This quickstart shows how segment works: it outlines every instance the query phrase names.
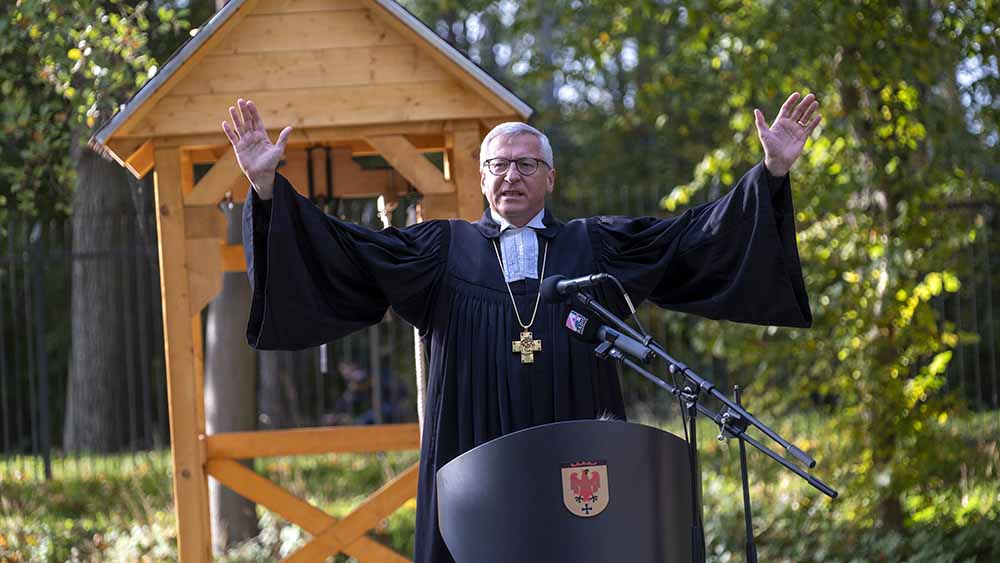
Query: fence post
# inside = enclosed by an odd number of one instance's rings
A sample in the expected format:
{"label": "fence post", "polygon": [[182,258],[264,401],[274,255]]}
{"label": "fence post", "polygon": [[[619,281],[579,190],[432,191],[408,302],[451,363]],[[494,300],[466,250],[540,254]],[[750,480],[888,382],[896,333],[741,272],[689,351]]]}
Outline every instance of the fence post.
{"label": "fence post", "polygon": [[39,222],[34,224],[30,238],[32,281],[35,297],[32,301],[35,333],[35,348],[36,368],[38,372],[38,419],[41,453],[43,458],[45,479],[50,481],[52,477],[51,456],[51,425],[49,391],[49,377],[47,363],[45,311],[45,279],[43,269],[46,247],[45,241],[46,233],[43,224]]}

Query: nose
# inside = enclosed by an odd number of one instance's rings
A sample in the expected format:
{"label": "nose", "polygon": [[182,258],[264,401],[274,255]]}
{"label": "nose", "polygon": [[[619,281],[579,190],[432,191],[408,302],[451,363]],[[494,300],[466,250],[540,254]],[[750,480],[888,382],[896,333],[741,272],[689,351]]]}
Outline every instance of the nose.
{"label": "nose", "polygon": [[505,175],[505,179],[508,183],[513,184],[521,178],[521,174],[517,168],[516,163],[511,162],[509,169]]}

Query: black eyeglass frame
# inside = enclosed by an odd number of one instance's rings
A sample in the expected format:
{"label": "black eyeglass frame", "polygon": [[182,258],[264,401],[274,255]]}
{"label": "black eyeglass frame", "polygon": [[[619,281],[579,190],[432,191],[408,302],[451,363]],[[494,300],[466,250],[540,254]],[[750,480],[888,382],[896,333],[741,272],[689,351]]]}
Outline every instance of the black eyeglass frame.
{"label": "black eyeglass frame", "polygon": [[[494,157],[483,162],[483,166],[492,174],[495,176],[501,176],[506,174],[509,172],[511,163],[514,163],[518,171],[521,175],[528,176],[535,174],[538,170],[538,164],[543,164],[551,169],[551,166],[544,160],[532,157],[525,157],[513,160],[500,157]],[[504,170],[500,172],[494,172],[489,164],[494,161],[505,161],[507,164]],[[536,164],[536,168],[529,173],[523,171],[520,163],[523,161],[534,161]]]}

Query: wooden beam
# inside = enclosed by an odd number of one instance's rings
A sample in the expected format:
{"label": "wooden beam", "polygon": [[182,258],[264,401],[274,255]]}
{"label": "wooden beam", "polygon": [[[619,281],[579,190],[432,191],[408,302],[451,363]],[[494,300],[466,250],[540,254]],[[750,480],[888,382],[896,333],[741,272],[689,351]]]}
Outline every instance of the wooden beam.
{"label": "wooden beam", "polygon": [[482,137],[480,137],[477,124],[473,122],[470,129],[458,130],[448,134],[449,138],[448,144],[453,147],[449,152],[449,162],[453,175],[453,181],[457,187],[456,202],[458,217],[470,221],[477,221],[484,211],[484,200],[481,189],[480,178],[479,154]]}
{"label": "wooden beam", "polygon": [[329,527],[297,551],[286,558],[283,563],[303,563],[315,561],[320,563],[328,557],[336,554],[351,542],[364,535],[366,531],[375,527],[380,520],[392,514],[406,501],[415,496],[419,474],[419,465],[415,464],[376,491],[337,524]]}
{"label": "wooden beam", "polygon": [[[196,51],[190,55],[183,65],[158,87],[114,133],[115,138],[129,136],[135,127],[146,119],[152,110],[158,106],[158,102],[188,75],[193,69],[197,68],[200,60],[207,54],[215,49],[245,18],[255,7],[258,0],[246,0]],[[218,121],[225,119],[223,115]]]}
{"label": "wooden beam", "polygon": [[205,437],[206,453],[209,460],[225,458],[240,459],[281,456],[346,452],[368,452],[414,450],[419,448],[419,431],[416,424],[386,424],[382,425],[347,427],[327,427],[266,431],[218,433]]}
{"label": "wooden beam", "polygon": [[125,167],[138,179],[143,178],[154,166],[154,145],[151,140],[147,140],[134,152],[125,158]]}
{"label": "wooden beam", "polygon": [[223,282],[222,251],[223,241],[218,238],[198,238],[185,240],[188,254],[189,299],[190,315],[198,315],[205,306],[221,291]]}
{"label": "wooden beam", "polygon": [[[324,125],[307,128],[295,128],[289,140],[289,146],[325,143],[334,144],[355,142],[369,135],[403,134],[408,136],[417,135],[443,135],[449,122],[442,120],[425,120],[404,122],[351,125]],[[117,150],[122,147],[132,146],[132,152],[147,140],[152,139],[156,145],[179,146],[191,151],[201,149],[213,149],[223,148],[228,150],[231,145],[221,128],[221,126],[202,133],[183,132],[169,135],[117,136],[108,142],[108,146]],[[271,139],[275,140],[285,125],[265,120],[265,124],[273,127],[267,131]],[[227,113],[216,121],[226,119]]]}
{"label": "wooden beam", "polygon": [[[171,95],[190,95],[230,93],[234,99],[252,92],[289,89],[352,85],[413,83],[446,80],[452,80],[451,76],[416,45],[400,45],[332,48],[315,48],[310,45],[302,49],[285,51],[211,55],[204,58],[186,80],[175,88]],[[255,72],[247,72],[251,67]]]}
{"label": "wooden beam", "polygon": [[222,268],[224,272],[246,272],[247,268],[246,259],[243,246],[240,244],[226,244],[222,246]]}
{"label": "wooden beam", "polygon": [[216,205],[225,197],[225,193],[233,191],[240,185],[248,183],[245,176],[239,167],[234,150],[229,149],[198,182],[190,193],[185,195],[185,205],[191,206],[204,205]]}
{"label": "wooden beam", "polygon": [[419,219],[422,221],[438,219],[455,219],[459,218],[458,212],[456,194],[442,194],[440,195],[425,195],[421,201]]}
{"label": "wooden beam", "polygon": [[175,512],[178,535],[178,552],[181,563],[208,561],[211,557],[211,540],[208,519],[207,479],[200,458],[199,435],[204,434],[203,419],[199,418],[199,402],[203,402],[203,390],[198,387],[188,280],[188,251],[185,235],[185,218],[181,190],[181,150],[176,147],[157,147],[154,152],[155,164],[154,186],[155,190],[163,325],[171,437]]}
{"label": "wooden beam", "polygon": [[309,12],[323,10],[354,10],[364,7],[360,0],[260,0],[257,8],[254,13],[259,14],[278,13]]}
{"label": "wooden beam", "polygon": [[291,51],[384,45],[406,45],[410,43],[383,22],[381,18],[374,18],[366,8],[354,10],[320,10],[316,11],[264,14],[252,14],[232,33],[213,50],[213,55]]}
{"label": "wooden beam", "polygon": [[427,194],[446,194],[455,192],[455,186],[444,179],[443,173],[439,170],[426,158],[402,135],[389,135],[387,136],[370,136],[365,138],[383,157],[391,165],[422,193]]}
{"label": "wooden beam", "polygon": [[209,238],[224,239],[226,235],[226,217],[216,205],[193,206],[187,205],[184,207],[185,221],[185,238],[190,239]]}
{"label": "wooden beam", "polygon": [[[207,472],[230,489],[278,514],[313,535],[317,535],[337,523],[337,519],[289,493],[274,483],[233,460],[217,459],[209,461],[206,465]],[[346,554],[366,563],[380,561],[409,563],[409,560],[401,556],[369,537],[362,535],[344,548]]]}
{"label": "wooden beam", "polygon": [[[244,95],[255,102],[264,123],[279,130],[288,124],[299,129],[339,125],[393,124],[398,122],[491,117],[502,113],[452,79],[446,80],[399,84],[376,84],[252,91]],[[186,95],[166,95],[156,105],[156,111],[150,113],[129,132],[134,136],[153,137],[221,132],[220,122],[228,116],[228,109],[235,101],[233,93]]]}

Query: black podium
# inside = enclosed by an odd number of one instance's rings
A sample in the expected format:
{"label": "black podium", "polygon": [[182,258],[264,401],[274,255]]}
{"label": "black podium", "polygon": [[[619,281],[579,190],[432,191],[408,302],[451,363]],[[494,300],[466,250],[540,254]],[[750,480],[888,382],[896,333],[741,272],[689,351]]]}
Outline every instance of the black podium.
{"label": "black podium", "polygon": [[440,469],[437,474],[438,514],[442,536],[457,563],[670,563],[691,561],[691,493],[688,455],[684,440],[655,428],[621,421],[582,420],[548,424],[509,434],[466,452]]}

